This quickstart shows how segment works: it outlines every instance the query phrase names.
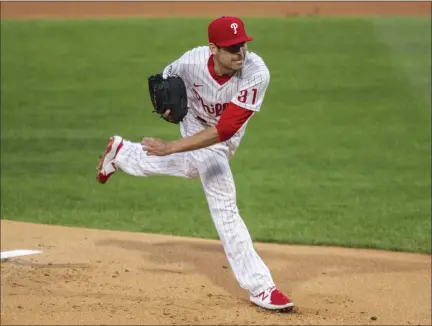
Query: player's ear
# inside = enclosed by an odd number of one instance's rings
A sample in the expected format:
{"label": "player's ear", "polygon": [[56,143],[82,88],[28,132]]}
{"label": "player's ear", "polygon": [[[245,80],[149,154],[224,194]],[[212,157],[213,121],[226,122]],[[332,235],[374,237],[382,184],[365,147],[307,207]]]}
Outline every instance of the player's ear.
{"label": "player's ear", "polygon": [[209,43],[209,47],[212,54],[215,55],[216,55],[217,51],[218,51],[218,47],[213,43]]}

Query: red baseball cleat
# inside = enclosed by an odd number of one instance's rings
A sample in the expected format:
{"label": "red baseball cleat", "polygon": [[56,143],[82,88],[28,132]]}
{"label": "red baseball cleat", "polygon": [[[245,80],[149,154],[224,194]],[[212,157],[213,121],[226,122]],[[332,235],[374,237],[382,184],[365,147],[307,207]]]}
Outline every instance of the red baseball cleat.
{"label": "red baseball cleat", "polygon": [[101,184],[105,184],[108,180],[118,169],[114,162],[116,156],[123,145],[123,139],[119,136],[114,136],[109,139],[108,145],[104,153],[100,158],[99,165],[97,169],[97,173],[96,180]]}
{"label": "red baseball cleat", "polygon": [[284,294],[275,287],[272,287],[268,289],[255,296],[251,295],[249,300],[256,305],[266,309],[275,310],[291,311],[294,307],[294,303]]}

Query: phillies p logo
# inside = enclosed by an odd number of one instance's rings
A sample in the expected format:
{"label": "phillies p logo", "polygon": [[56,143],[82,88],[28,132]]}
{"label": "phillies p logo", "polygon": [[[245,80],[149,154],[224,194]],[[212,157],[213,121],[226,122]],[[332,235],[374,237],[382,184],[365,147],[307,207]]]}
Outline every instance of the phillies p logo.
{"label": "phillies p logo", "polygon": [[234,34],[238,34],[237,33],[238,24],[237,23],[233,23],[229,26],[234,30]]}

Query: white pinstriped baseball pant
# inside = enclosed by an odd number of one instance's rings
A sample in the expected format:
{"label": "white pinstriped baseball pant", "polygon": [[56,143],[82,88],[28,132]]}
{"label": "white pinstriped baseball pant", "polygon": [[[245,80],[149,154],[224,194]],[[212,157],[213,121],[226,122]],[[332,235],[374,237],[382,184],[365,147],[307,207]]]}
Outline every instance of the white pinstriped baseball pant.
{"label": "white pinstriped baseball pant", "polygon": [[[115,160],[115,164],[124,172],[136,176],[165,175],[190,178],[197,178],[201,181],[209,207],[210,213],[229,262],[232,271],[241,287],[250,291],[251,295],[256,295],[274,285],[270,271],[255,250],[248,230],[238,211],[236,200],[236,191],[233,176],[229,164],[229,147],[222,143],[203,149],[182,153],[178,153],[162,157],[154,156],[147,156],[140,143],[133,143],[124,139],[124,143]],[[181,125],[181,130],[183,135],[193,134],[204,128],[201,124],[188,117]]]}

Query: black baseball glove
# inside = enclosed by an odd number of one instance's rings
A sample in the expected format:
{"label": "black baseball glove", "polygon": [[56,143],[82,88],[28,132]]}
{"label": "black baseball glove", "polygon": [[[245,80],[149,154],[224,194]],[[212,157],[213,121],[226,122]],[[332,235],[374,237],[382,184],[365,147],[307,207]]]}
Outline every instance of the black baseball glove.
{"label": "black baseball glove", "polygon": [[[168,76],[167,78],[163,78],[162,73],[157,73],[159,74],[151,75],[148,79],[148,83],[150,95],[150,98],[154,108],[154,112],[158,113],[165,120],[172,123],[177,124],[182,121],[187,114],[188,110],[187,101],[187,93],[184,81],[178,76]],[[163,115],[167,110],[171,110],[168,118],[164,117]]]}

